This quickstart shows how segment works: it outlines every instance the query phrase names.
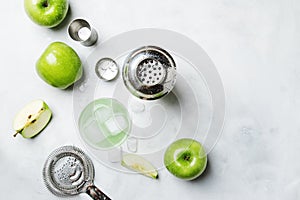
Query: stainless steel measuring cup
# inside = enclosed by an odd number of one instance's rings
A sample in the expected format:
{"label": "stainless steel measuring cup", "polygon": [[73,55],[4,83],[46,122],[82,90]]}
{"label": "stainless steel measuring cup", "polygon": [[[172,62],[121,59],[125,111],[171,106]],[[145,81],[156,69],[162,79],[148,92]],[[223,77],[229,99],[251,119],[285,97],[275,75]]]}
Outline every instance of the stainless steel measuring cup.
{"label": "stainless steel measuring cup", "polygon": [[86,20],[82,19],[75,19],[69,24],[68,31],[70,37],[74,40],[81,43],[82,45],[87,46],[91,46],[97,42],[98,36],[97,32]]}

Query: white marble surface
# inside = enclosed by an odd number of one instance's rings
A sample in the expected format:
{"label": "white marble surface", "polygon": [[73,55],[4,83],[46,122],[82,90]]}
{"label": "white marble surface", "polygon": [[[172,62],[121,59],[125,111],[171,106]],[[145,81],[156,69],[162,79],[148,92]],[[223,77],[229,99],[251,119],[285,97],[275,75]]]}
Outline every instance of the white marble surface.
{"label": "white marble surface", "polygon": [[[226,199],[230,200],[275,199],[295,200],[300,199],[300,168],[299,153],[300,127],[299,123],[300,103],[300,48],[300,3],[296,0],[217,0],[213,1],[195,0],[184,1],[178,0],[156,0],[148,1],[126,0],[122,1],[98,0],[70,0],[71,11],[62,26],[52,30],[39,27],[32,23],[24,12],[22,1],[10,1],[2,2],[0,39],[1,38],[0,119],[1,124],[0,129],[0,199],[58,199],[45,189],[41,173],[43,163],[50,152],[61,145],[72,144],[83,147],[76,133],[72,110],[72,90],[63,91],[50,87],[42,82],[36,74],[34,65],[37,58],[49,43],[57,40],[66,42],[75,49],[84,60],[94,48],[84,48],[70,39],[66,32],[68,22],[75,17],[85,17],[99,30],[102,41],[125,31],[146,27],[165,28],[179,32],[191,38],[204,48],[216,65],[222,77],[227,97],[227,119],[223,134],[215,148],[209,155],[209,167],[205,175],[196,181],[188,182],[175,179],[165,170],[160,171],[161,178],[156,181],[137,175],[123,174],[107,168],[94,161],[96,172],[95,183],[115,200],[122,199],[138,200],[155,199]],[[39,97],[47,101],[55,114],[51,123],[39,136],[32,140],[26,140],[21,137],[13,138],[12,121],[14,115],[25,103]],[[87,195],[82,194],[74,199],[89,199]]]}

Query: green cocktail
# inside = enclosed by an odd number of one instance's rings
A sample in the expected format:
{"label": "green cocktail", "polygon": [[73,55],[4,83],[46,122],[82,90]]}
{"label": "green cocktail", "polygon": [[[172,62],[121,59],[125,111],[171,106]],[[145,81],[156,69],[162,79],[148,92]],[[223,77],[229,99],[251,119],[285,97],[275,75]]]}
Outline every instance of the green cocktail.
{"label": "green cocktail", "polygon": [[114,99],[110,98],[101,98],[96,100],[95,100],[88,104],[81,113],[79,119],[79,130],[80,134],[85,142],[89,145],[97,149],[104,150],[111,149],[120,145],[126,140],[128,136],[131,129],[131,121],[127,110],[121,103]]}

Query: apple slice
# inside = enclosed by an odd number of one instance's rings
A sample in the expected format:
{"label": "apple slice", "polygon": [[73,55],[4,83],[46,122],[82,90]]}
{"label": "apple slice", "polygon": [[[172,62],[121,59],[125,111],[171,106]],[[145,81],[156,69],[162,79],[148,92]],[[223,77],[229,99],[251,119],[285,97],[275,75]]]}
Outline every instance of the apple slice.
{"label": "apple slice", "polygon": [[15,137],[17,134],[21,134],[24,138],[31,138],[38,134],[39,133],[46,127],[50,120],[52,115],[52,113],[48,106],[44,101],[40,100],[36,100],[29,103],[18,112],[14,119],[13,123],[13,127],[16,132]]}
{"label": "apple slice", "polygon": [[127,154],[123,156],[121,164],[125,167],[132,170],[149,177],[154,179],[158,179],[158,173],[154,166],[148,161],[142,157],[137,155],[131,154]]}

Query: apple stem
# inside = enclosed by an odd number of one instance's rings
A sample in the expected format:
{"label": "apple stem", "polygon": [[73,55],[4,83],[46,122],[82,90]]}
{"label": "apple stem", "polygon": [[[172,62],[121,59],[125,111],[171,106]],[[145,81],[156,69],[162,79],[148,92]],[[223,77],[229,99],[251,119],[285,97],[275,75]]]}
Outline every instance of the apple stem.
{"label": "apple stem", "polygon": [[16,137],[19,133],[20,132],[16,132],[13,136],[14,137]]}
{"label": "apple stem", "polygon": [[184,160],[188,161],[190,158],[190,156],[184,156]]}

